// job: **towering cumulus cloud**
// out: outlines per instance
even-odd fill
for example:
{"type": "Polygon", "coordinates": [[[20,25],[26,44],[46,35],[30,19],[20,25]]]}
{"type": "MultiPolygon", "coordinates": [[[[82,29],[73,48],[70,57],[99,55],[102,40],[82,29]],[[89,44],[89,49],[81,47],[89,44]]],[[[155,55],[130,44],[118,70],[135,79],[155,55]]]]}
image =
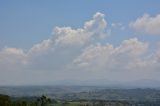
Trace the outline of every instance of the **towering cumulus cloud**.
{"type": "Polygon", "coordinates": [[[104,14],[97,12],[93,17],[93,19],[85,23],[83,28],[75,29],[73,29],[69,27],[61,27],[63,28],[56,27],[54,31],[54,35],[58,37],[56,39],[55,42],[56,44],[69,45],[82,45],[87,43],[96,38],[103,37],[105,37],[107,35],[106,30],[107,23],[104,18],[104,14]]]}
{"type": "MultiPolygon", "coordinates": [[[[136,38],[131,38],[127,40],[121,41],[123,42],[116,47],[112,44],[101,42],[103,40],[108,38],[108,32],[107,23],[105,19],[105,15],[99,12],[97,12],[92,19],[84,23],[84,26],[81,28],[74,29],[70,27],[55,27],[53,31],[53,35],[52,37],[37,44],[33,45],[33,47],[28,50],[24,50],[19,48],[10,48],[6,47],[0,50],[0,84],[25,84],[34,83],[32,84],[51,82],[57,80],[68,80],[66,79],[75,80],[102,79],[119,80],[123,80],[127,79],[134,80],[144,78],[153,78],[159,77],[157,73],[160,65],[160,54],[159,50],[153,53],[148,52],[149,48],[149,43],[145,42],[142,42],[136,38]],[[125,75],[127,77],[121,77],[125,75]]],[[[141,29],[146,32],[156,34],[160,33],[158,29],[159,25],[159,14],[155,17],[150,17],[149,15],[145,15],[137,20],[130,25],[137,29],[141,29]]]]}

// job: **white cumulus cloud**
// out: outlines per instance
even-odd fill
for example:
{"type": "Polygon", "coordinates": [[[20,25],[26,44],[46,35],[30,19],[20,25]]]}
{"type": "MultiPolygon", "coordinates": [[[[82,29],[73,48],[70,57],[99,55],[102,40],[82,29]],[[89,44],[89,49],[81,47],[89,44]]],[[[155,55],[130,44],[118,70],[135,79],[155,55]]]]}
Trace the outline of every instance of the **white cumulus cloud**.
{"type": "Polygon", "coordinates": [[[83,53],[74,60],[74,65],[76,65],[80,67],[90,67],[96,70],[103,69],[101,70],[112,71],[123,71],[127,69],[130,70],[137,70],[137,67],[132,69],[128,69],[128,67],[132,64],[137,64],[135,63],[139,60],[142,61],[141,59],[141,55],[143,55],[147,49],[148,46],[147,43],[141,42],[136,38],[131,38],[133,39],[125,40],[117,47],[113,47],[113,45],[109,44],[103,45],[97,44],[99,45],[93,45],[84,49],[83,53]]]}
{"type": "Polygon", "coordinates": [[[156,35],[160,35],[160,29],[159,31],[160,27],[160,14],[157,15],[153,17],[148,14],[146,14],[141,17],[130,23],[130,26],[139,31],[141,31],[149,34],[156,35]]]}

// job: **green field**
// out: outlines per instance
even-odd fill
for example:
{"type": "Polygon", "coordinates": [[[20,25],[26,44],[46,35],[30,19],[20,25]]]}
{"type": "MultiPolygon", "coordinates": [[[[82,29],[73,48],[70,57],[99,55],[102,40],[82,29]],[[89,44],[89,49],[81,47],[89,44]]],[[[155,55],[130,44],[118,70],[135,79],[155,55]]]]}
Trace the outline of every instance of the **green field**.
{"type": "Polygon", "coordinates": [[[80,106],[92,104],[89,102],[59,102],[53,105],[54,106],[80,106]]]}

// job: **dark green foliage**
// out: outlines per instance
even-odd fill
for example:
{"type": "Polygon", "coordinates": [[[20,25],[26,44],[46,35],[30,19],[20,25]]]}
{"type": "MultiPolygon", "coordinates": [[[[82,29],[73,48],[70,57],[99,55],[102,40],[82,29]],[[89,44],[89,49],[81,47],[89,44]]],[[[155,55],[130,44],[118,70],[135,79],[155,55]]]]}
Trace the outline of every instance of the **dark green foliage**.
{"type": "Polygon", "coordinates": [[[9,96],[5,95],[0,95],[0,106],[10,106],[11,104],[11,100],[9,96]]]}
{"type": "Polygon", "coordinates": [[[20,98],[15,100],[11,100],[11,98],[9,96],[5,95],[0,95],[0,106],[50,106],[48,105],[52,103],[50,102],[52,102],[50,98],[48,98],[45,96],[44,95],[36,99],[38,100],[34,101],[29,100],[29,102],[27,98],[27,100],[22,100],[25,98],[20,98]]]}
{"type": "Polygon", "coordinates": [[[47,96],[42,95],[44,96],[41,96],[41,97],[37,99],[36,104],[37,102],[38,106],[47,106],[51,103],[51,99],[46,97],[47,96]]]}

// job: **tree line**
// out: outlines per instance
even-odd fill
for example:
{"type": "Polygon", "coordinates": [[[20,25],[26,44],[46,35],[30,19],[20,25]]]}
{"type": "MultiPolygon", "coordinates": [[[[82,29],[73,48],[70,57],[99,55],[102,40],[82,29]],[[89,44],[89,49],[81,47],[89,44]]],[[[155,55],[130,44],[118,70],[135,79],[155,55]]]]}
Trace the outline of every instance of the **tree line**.
{"type": "Polygon", "coordinates": [[[0,95],[0,106],[50,106],[51,102],[52,103],[51,99],[43,95],[40,97],[39,97],[35,100],[28,101],[24,100],[12,100],[10,96],[6,95],[0,95]]]}

